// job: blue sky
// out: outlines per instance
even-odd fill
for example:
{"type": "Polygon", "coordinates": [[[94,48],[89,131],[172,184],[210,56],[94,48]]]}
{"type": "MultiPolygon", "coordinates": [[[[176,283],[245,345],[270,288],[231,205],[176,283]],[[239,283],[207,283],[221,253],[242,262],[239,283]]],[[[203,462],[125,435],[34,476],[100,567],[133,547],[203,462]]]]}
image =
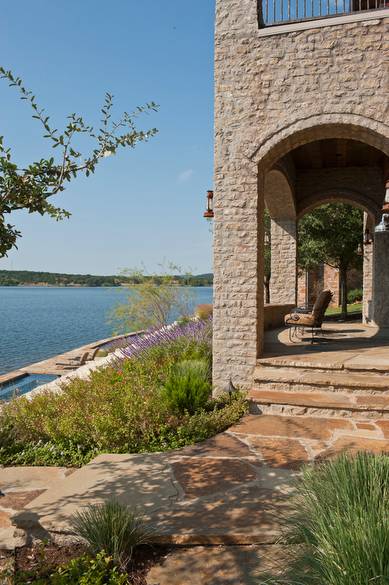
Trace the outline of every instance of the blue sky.
{"type": "MultiPolygon", "coordinates": [[[[80,177],[54,202],[72,212],[72,218],[58,223],[46,217],[18,213],[11,218],[23,233],[18,249],[0,261],[0,269],[22,269],[103,274],[115,273],[125,267],[138,267],[143,263],[149,271],[157,270],[161,261],[171,261],[197,273],[211,270],[211,236],[208,224],[202,218],[205,202],[205,191],[212,187],[213,145],[213,36],[214,2],[209,0],[112,0],[108,3],[97,0],[33,0],[16,0],[4,4],[0,24],[0,44],[1,64],[22,77],[26,86],[34,91],[40,104],[51,114],[56,127],[60,128],[68,114],[75,111],[93,123],[97,122],[105,90],[115,95],[115,110],[118,114],[152,100],[160,105],[159,113],[140,119],[140,127],[158,127],[159,135],[150,142],[103,161],[90,179],[80,177]]],[[[4,81],[0,83],[0,131],[21,165],[49,154],[51,146],[42,139],[39,124],[31,118],[30,109],[4,81]]]]}

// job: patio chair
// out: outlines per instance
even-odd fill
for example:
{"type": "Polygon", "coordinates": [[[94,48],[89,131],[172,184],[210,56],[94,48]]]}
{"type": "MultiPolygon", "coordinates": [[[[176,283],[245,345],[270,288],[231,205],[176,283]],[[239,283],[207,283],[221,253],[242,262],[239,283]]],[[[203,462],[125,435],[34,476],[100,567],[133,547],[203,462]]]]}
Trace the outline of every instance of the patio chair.
{"type": "Polygon", "coordinates": [[[298,307],[289,314],[285,316],[285,325],[289,327],[289,338],[292,343],[294,338],[298,338],[298,330],[301,329],[304,335],[305,329],[311,329],[311,343],[313,343],[315,334],[321,329],[325,314],[326,311],[333,297],[333,292],[329,290],[323,290],[317,298],[311,311],[305,310],[304,308],[298,307]]]}

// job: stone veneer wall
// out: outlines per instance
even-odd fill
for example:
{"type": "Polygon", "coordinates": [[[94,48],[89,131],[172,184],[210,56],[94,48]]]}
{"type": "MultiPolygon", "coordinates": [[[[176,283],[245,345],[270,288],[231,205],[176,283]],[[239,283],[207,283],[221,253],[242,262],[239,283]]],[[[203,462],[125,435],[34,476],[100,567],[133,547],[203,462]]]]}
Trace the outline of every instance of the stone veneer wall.
{"type": "Polygon", "coordinates": [[[219,389],[225,389],[230,378],[243,385],[250,384],[257,357],[263,349],[263,227],[258,217],[263,218],[264,175],[276,160],[293,148],[312,140],[328,138],[352,138],[366,142],[389,153],[389,132],[387,116],[388,76],[385,62],[388,52],[388,18],[334,25],[329,18],[327,27],[288,32],[278,35],[262,37],[257,22],[257,0],[217,0],[215,48],[215,146],[214,305],[214,381],[219,389]]]}
{"type": "Polygon", "coordinates": [[[322,265],[315,270],[311,270],[308,274],[304,271],[300,271],[298,275],[298,306],[302,306],[306,304],[312,305],[320,292],[324,289],[330,289],[334,294],[333,298],[330,304],[333,306],[339,306],[339,274],[338,270],[327,265],[322,265]]]}

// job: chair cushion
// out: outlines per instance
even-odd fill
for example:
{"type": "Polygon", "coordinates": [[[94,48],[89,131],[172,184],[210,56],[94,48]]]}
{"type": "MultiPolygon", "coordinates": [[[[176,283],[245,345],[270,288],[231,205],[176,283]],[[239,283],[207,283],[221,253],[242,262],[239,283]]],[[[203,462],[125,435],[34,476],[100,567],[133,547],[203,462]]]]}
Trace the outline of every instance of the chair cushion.
{"type": "Polygon", "coordinates": [[[285,325],[314,327],[315,323],[315,317],[311,314],[296,313],[292,313],[285,316],[285,325]]]}

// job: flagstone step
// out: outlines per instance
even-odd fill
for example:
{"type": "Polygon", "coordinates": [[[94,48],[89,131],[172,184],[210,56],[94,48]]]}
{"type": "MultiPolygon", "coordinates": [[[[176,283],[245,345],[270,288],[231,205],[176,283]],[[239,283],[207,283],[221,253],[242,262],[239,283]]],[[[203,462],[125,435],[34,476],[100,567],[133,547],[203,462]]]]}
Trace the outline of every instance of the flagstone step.
{"type": "Polygon", "coordinates": [[[340,392],[330,392],[312,391],[310,392],[298,391],[271,390],[259,388],[252,388],[249,393],[249,398],[256,403],[263,406],[269,406],[274,405],[287,407],[294,406],[310,409],[326,409],[347,411],[354,412],[369,412],[374,413],[374,415],[387,413],[389,417],[389,395],[356,394],[340,392]]]}
{"type": "Polygon", "coordinates": [[[318,371],[322,371],[341,372],[349,374],[382,375],[389,378],[389,349],[385,347],[385,353],[381,355],[381,350],[378,350],[373,356],[371,353],[351,355],[339,352],[334,355],[332,353],[318,352],[301,355],[300,354],[294,355],[287,354],[283,356],[264,356],[256,360],[258,366],[278,367],[288,367],[318,371]]]}
{"type": "Polygon", "coordinates": [[[311,368],[262,366],[256,366],[254,374],[254,380],[255,384],[260,384],[261,388],[292,391],[293,390],[315,390],[322,389],[326,391],[335,391],[351,392],[358,391],[370,393],[376,393],[389,392],[389,376],[374,372],[364,373],[353,373],[344,371],[328,370],[322,370],[311,368]]]}

